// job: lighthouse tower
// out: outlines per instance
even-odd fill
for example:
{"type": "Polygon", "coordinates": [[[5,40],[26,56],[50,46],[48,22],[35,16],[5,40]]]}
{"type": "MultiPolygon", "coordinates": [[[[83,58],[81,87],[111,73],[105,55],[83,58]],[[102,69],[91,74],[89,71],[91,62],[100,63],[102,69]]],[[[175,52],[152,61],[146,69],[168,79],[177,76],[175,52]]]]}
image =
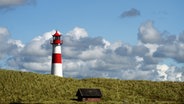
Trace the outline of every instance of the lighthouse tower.
{"type": "Polygon", "coordinates": [[[51,40],[52,48],[52,61],[51,70],[51,74],[58,76],[63,77],[62,64],[62,59],[61,46],[63,42],[64,41],[60,39],[62,35],[56,31],[57,32],[53,35],[53,39],[51,40]]]}

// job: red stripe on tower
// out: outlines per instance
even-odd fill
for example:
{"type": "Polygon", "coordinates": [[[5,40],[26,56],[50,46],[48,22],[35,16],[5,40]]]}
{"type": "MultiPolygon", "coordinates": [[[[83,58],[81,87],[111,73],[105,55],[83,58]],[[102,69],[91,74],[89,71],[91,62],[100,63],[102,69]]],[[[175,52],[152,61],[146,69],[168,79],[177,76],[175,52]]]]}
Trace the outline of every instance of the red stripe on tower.
{"type": "Polygon", "coordinates": [[[53,36],[53,38],[51,42],[52,46],[52,61],[51,70],[51,74],[58,76],[63,77],[62,66],[62,59],[61,46],[63,42],[64,41],[60,39],[62,35],[58,33],[58,31],[56,31],[56,32],[53,36]]]}
{"type": "Polygon", "coordinates": [[[62,63],[62,54],[55,53],[53,54],[52,55],[52,63],[62,63]]]}

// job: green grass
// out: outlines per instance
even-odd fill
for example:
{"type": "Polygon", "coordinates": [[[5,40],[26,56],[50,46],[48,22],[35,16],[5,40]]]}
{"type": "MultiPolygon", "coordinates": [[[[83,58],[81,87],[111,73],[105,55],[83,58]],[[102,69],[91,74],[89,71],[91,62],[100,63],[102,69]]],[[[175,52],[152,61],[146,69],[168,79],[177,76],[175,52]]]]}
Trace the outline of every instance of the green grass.
{"type": "MultiPolygon", "coordinates": [[[[75,95],[79,87],[80,88],[100,88],[103,94],[102,101],[97,104],[172,104],[184,104],[184,82],[161,82],[145,81],[123,80],[112,79],[96,78],[82,79],[62,78],[51,75],[38,74],[29,72],[24,72],[5,70],[0,70],[0,103],[46,103],[50,104],[50,103],[73,104],[85,104],[88,102],[78,102],[74,99],[78,99],[75,95]]],[[[91,104],[95,104],[97,103],[88,103],[91,104]]]]}

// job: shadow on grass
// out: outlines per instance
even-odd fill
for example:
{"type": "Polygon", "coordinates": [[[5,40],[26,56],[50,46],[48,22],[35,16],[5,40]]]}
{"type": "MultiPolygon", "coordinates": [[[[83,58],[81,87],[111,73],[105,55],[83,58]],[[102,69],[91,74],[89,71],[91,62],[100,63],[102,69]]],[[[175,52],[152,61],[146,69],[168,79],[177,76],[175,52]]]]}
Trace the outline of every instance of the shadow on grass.
{"type": "Polygon", "coordinates": [[[80,101],[76,98],[72,98],[69,100],[76,101],[80,101]]]}

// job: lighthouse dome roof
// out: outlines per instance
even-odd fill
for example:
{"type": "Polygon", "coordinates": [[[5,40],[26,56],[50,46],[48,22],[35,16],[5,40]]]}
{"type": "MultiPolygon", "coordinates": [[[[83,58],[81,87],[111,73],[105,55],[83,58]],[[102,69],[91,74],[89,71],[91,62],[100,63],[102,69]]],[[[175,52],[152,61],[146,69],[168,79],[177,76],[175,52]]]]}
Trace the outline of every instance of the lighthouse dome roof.
{"type": "Polygon", "coordinates": [[[56,33],[52,36],[61,36],[61,35],[57,30],[56,33]]]}

